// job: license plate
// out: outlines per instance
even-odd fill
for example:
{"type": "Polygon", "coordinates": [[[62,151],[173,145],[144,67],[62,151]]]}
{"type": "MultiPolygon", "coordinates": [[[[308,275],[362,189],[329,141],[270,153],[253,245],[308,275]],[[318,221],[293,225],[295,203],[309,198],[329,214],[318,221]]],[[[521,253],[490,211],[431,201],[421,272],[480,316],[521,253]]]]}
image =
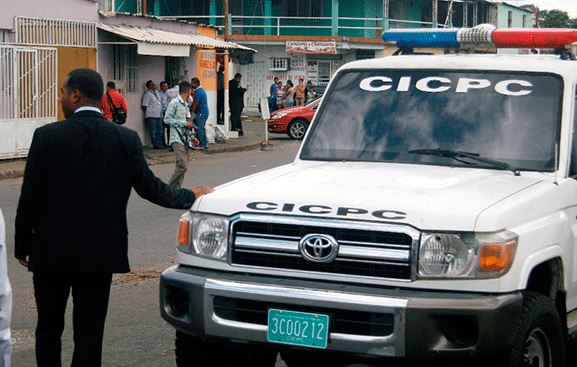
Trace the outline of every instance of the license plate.
{"type": "Polygon", "coordinates": [[[268,330],[267,337],[269,342],[309,347],[313,348],[326,349],[328,340],[329,316],[320,314],[308,313],[270,309],[268,312],[268,330]]]}

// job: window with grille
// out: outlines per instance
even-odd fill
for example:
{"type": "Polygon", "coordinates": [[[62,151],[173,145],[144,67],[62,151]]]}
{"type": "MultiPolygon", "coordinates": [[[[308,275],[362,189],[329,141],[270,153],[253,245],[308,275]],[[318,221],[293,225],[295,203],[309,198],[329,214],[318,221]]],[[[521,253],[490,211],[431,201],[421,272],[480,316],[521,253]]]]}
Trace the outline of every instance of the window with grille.
{"type": "Polygon", "coordinates": [[[136,47],[132,46],[118,45],[113,45],[113,65],[111,79],[116,82],[119,90],[123,93],[132,93],[137,92],[137,87],[136,82],[138,69],[136,59],[137,58],[136,47]]]}
{"type": "Polygon", "coordinates": [[[288,71],[290,63],[289,58],[270,58],[269,70],[274,71],[288,71]]]}

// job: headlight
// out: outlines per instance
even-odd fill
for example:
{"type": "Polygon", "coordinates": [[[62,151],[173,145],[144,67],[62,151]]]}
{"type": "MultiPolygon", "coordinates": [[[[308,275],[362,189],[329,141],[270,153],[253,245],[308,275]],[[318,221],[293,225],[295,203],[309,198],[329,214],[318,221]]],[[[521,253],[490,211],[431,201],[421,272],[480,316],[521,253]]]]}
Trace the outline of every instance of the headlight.
{"type": "Polygon", "coordinates": [[[282,118],[286,116],[287,116],[288,113],[278,113],[271,116],[271,120],[274,120],[282,118]]]}
{"type": "MultiPolygon", "coordinates": [[[[190,240],[188,246],[180,246],[179,249],[184,252],[217,259],[225,259],[227,254],[229,226],[229,221],[227,217],[198,213],[194,213],[181,217],[181,221],[188,219],[190,224],[190,240]]],[[[186,237],[179,234],[179,239],[186,237]]]]}
{"type": "Polygon", "coordinates": [[[469,233],[459,234],[437,233],[427,233],[423,234],[420,247],[418,272],[419,278],[493,278],[505,274],[510,268],[513,261],[517,243],[517,236],[513,233],[507,231],[490,234],[475,234],[469,233]]]}

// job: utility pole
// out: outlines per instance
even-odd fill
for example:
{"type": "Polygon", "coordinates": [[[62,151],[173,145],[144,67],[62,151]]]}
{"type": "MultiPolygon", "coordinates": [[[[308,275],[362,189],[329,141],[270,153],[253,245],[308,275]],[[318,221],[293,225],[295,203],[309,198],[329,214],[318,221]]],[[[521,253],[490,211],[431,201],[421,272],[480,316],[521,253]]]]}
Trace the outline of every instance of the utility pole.
{"type": "Polygon", "coordinates": [[[383,0],[383,15],[382,13],[383,19],[383,23],[382,25],[383,29],[388,30],[390,27],[390,16],[389,11],[390,7],[389,0],[383,0]]]}
{"type": "Polygon", "coordinates": [[[224,39],[227,40],[229,33],[229,0],[224,0],[224,39]]]}
{"type": "Polygon", "coordinates": [[[468,14],[469,0],[465,0],[463,3],[463,26],[465,27],[469,27],[468,14]]]}
{"type": "Polygon", "coordinates": [[[432,27],[434,28],[438,28],[438,0],[432,0],[432,23],[433,23],[432,27]]]}

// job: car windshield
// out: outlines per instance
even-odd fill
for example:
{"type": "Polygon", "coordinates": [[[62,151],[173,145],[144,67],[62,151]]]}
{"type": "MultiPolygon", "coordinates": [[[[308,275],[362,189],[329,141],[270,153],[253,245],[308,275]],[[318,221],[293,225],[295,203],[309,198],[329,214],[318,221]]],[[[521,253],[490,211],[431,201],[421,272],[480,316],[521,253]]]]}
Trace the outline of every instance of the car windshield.
{"type": "Polygon", "coordinates": [[[451,166],[496,167],[495,162],[503,163],[502,167],[533,171],[553,171],[560,131],[560,114],[563,83],[560,77],[552,74],[488,72],[462,72],[430,70],[407,71],[375,70],[352,70],[338,74],[318,113],[314,124],[302,150],[300,158],[306,160],[322,160],[392,162],[451,166]]]}

